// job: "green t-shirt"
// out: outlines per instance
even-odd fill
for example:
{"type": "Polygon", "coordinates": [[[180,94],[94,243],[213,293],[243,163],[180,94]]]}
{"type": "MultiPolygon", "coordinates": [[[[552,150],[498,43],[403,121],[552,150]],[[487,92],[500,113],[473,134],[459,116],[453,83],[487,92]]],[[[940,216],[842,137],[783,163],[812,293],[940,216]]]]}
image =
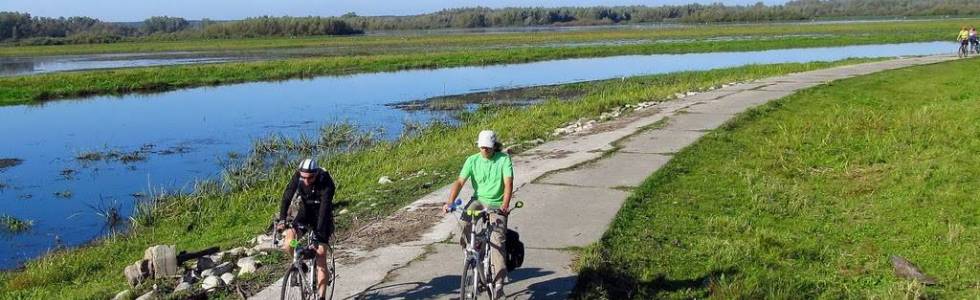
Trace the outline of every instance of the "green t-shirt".
{"type": "Polygon", "coordinates": [[[513,167],[511,159],[509,155],[503,153],[497,152],[489,159],[485,158],[479,153],[469,156],[466,160],[459,174],[459,178],[464,179],[470,179],[477,198],[482,204],[493,207],[500,207],[503,201],[504,187],[504,178],[513,177],[513,167]]]}

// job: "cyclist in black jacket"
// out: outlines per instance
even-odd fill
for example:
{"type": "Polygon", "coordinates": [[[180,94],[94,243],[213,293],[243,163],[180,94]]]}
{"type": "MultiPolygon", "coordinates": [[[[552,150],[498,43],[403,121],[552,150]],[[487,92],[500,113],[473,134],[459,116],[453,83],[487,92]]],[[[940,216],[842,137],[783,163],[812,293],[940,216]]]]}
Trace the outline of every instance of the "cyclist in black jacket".
{"type": "Polygon", "coordinates": [[[292,250],[289,243],[298,236],[305,233],[296,231],[296,226],[287,229],[287,222],[294,224],[302,224],[315,231],[314,237],[317,247],[318,295],[322,295],[329,283],[326,279],[330,278],[326,266],[327,243],[334,230],[332,207],[332,201],[336,188],[333,180],[327,171],[317,166],[316,160],[311,159],[305,159],[300,164],[298,169],[293,175],[283,194],[277,225],[277,229],[284,232],[284,238],[283,249],[291,255],[292,250]]]}

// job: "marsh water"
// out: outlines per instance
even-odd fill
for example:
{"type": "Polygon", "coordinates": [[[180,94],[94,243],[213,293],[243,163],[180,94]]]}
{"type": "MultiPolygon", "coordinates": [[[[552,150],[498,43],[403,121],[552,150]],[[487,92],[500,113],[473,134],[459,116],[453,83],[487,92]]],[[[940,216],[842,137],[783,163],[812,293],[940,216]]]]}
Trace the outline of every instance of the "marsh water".
{"type": "Polygon", "coordinates": [[[258,59],[254,57],[239,55],[234,56],[215,54],[205,54],[189,52],[164,52],[160,53],[108,54],[56,56],[26,57],[0,57],[0,76],[12,76],[83,70],[140,67],[189,64],[212,63],[258,59]]]}
{"type": "Polygon", "coordinates": [[[312,135],[324,124],[351,122],[366,130],[383,129],[385,138],[397,138],[406,120],[421,122],[452,119],[452,113],[444,112],[398,110],[385,104],[491,90],[567,83],[682,71],[705,70],[745,65],[793,62],[830,61],[856,57],[887,57],[951,53],[956,49],[953,43],[936,42],[739,52],[623,56],[547,61],[533,63],[360,74],[187,89],[160,93],[96,97],[48,102],[42,104],[0,107],[0,159],[18,159],[19,164],[0,168],[0,215],[10,215],[35,222],[29,231],[17,233],[0,233],[0,268],[11,268],[54,247],[79,245],[105,234],[105,223],[97,213],[99,207],[118,207],[124,217],[131,214],[135,203],[151,189],[187,190],[196,179],[215,178],[220,174],[220,163],[230,152],[247,153],[254,139],[274,134],[289,136],[312,135]],[[143,153],[140,159],[79,160],[75,157],[90,152],[113,153],[143,153]]]}

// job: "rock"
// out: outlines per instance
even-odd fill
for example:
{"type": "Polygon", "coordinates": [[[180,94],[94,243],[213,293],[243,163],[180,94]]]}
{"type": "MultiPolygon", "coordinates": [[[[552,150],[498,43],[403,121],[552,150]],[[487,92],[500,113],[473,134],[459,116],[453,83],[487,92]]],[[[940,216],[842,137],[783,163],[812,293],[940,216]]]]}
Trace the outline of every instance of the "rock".
{"type": "Polygon", "coordinates": [[[225,285],[231,285],[233,282],[235,278],[235,275],[231,273],[226,273],[222,275],[221,276],[220,278],[225,285]]]}
{"type": "Polygon", "coordinates": [[[345,208],[346,209],[342,209],[338,214],[340,215],[344,215],[350,212],[349,211],[349,210],[345,208]]]}
{"type": "Polygon", "coordinates": [[[245,254],[245,250],[247,250],[243,247],[237,247],[227,251],[226,252],[225,254],[232,257],[237,257],[242,255],[245,254]]]}
{"type": "Polygon", "coordinates": [[[201,273],[201,277],[219,276],[229,272],[234,268],[231,262],[225,262],[213,268],[205,270],[201,273]]]}
{"type": "Polygon", "coordinates": [[[258,252],[276,250],[280,248],[274,244],[274,237],[266,235],[259,235],[256,239],[256,245],[252,249],[258,252]]]}
{"type": "Polygon", "coordinates": [[[675,93],[674,96],[674,98],[682,98],[686,95],[683,93],[675,93]]]}
{"type": "Polygon", "coordinates": [[[128,290],[124,290],[116,294],[112,299],[113,300],[123,300],[131,298],[131,291],[127,289],[128,290]]]}
{"type": "Polygon", "coordinates": [[[124,270],[124,274],[127,280],[127,283],[132,287],[134,287],[146,280],[149,275],[149,261],[144,259],[126,267],[124,270]]]}
{"type": "Polygon", "coordinates": [[[197,259],[197,262],[195,270],[199,272],[201,272],[207,269],[213,268],[216,264],[216,263],[211,256],[202,256],[197,259]]]}
{"type": "Polygon", "coordinates": [[[245,250],[245,256],[252,256],[256,255],[259,251],[253,248],[249,248],[245,250]]]}
{"type": "Polygon", "coordinates": [[[257,264],[252,264],[254,265],[246,265],[240,268],[238,274],[240,276],[246,274],[254,273],[257,269],[257,264]]]}
{"type": "Polygon", "coordinates": [[[240,268],[238,274],[239,275],[246,274],[254,272],[260,264],[255,258],[250,256],[251,257],[247,257],[239,259],[236,264],[240,268]]]}
{"type": "Polygon", "coordinates": [[[174,245],[158,245],[146,249],[144,253],[144,259],[149,260],[149,268],[153,278],[169,278],[177,275],[177,270],[176,249],[174,245]]]}
{"type": "Polygon", "coordinates": [[[378,180],[378,184],[382,184],[383,185],[393,183],[393,181],[387,176],[383,176],[378,180]]]}
{"type": "Polygon", "coordinates": [[[192,284],[186,281],[182,281],[176,286],[173,292],[176,293],[188,290],[192,287],[192,284]]]}
{"type": "Polygon", "coordinates": [[[138,300],[149,300],[156,299],[160,298],[156,295],[155,291],[151,291],[135,299],[138,300]]]}
{"type": "Polygon", "coordinates": [[[932,285],[936,284],[936,280],[920,271],[919,268],[901,256],[894,255],[890,257],[894,269],[894,273],[898,276],[906,279],[915,280],[926,285],[932,285]]]}
{"type": "Polygon", "coordinates": [[[266,242],[270,242],[274,241],[274,236],[266,235],[267,234],[262,234],[257,236],[253,239],[253,243],[256,245],[261,244],[266,242]]]}
{"type": "Polygon", "coordinates": [[[223,282],[219,277],[215,276],[207,276],[202,282],[202,286],[201,284],[202,289],[206,290],[207,291],[215,289],[223,286],[223,282]]]}
{"type": "Polygon", "coordinates": [[[695,92],[691,91],[693,92],[688,92],[684,95],[687,96],[692,96],[697,95],[697,92],[695,92]]]}

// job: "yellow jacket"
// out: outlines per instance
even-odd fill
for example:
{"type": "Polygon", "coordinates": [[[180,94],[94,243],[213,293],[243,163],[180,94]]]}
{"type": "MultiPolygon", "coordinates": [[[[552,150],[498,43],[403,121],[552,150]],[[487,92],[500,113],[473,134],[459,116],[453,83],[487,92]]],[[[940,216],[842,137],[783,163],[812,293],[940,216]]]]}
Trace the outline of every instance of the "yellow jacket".
{"type": "Polygon", "coordinates": [[[969,31],[967,30],[961,30],[958,36],[957,40],[960,41],[967,40],[969,36],[969,31]]]}

